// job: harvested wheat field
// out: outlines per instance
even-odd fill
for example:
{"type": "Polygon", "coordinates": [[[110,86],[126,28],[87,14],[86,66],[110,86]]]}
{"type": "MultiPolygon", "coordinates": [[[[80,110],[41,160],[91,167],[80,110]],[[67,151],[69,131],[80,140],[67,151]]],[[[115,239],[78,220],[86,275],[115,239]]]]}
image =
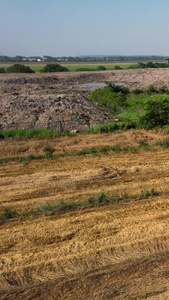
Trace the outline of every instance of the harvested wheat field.
{"type": "MultiPolygon", "coordinates": [[[[0,299],[6,300],[23,299],[44,299],[48,300],[79,299],[98,299],[133,300],[137,299],[160,300],[169,299],[169,178],[169,149],[158,146],[136,149],[132,148],[128,151],[114,152],[73,156],[69,155],[62,157],[50,159],[34,160],[26,162],[5,162],[0,165],[0,198],[1,218],[5,212],[10,218],[0,220],[0,299]],[[44,210],[45,204],[47,208],[54,203],[67,208],[66,210],[44,210]],[[92,199],[101,199],[100,194],[105,201],[99,200],[93,204],[92,199]],[[73,209],[69,209],[69,204],[77,205],[73,209]],[[16,216],[9,216],[13,212],[17,212],[16,216]],[[106,203],[105,197],[110,200],[106,203]]],[[[61,137],[49,140],[49,144],[55,147],[56,151],[61,153],[65,151],[71,154],[78,151],[93,147],[97,148],[117,143],[124,147],[137,147],[139,140],[143,140],[150,144],[168,137],[161,133],[140,131],[130,131],[121,134],[83,135],[77,135],[73,137],[61,137]]],[[[40,154],[47,140],[14,141],[10,139],[1,141],[1,157],[16,155],[40,154]]]]}

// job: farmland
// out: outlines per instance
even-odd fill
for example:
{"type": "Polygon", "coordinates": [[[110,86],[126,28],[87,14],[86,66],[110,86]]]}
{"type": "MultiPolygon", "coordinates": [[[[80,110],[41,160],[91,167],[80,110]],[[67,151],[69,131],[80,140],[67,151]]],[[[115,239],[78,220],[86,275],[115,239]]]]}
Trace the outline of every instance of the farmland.
{"type": "MultiPolygon", "coordinates": [[[[123,195],[123,200],[113,202],[106,205],[89,206],[84,209],[78,209],[60,213],[56,210],[47,211],[39,215],[26,214],[21,217],[7,218],[1,225],[1,290],[0,294],[2,299],[43,299],[44,295],[48,299],[103,299],[107,298],[124,299],[128,294],[130,299],[145,299],[165,299],[168,295],[167,263],[168,257],[168,225],[169,203],[168,176],[169,152],[167,148],[162,148],[157,146],[148,150],[142,149],[135,152],[120,153],[110,152],[106,154],[65,157],[57,159],[47,159],[25,163],[14,162],[2,164],[0,173],[1,179],[1,218],[4,207],[10,212],[16,211],[19,213],[32,211],[46,203],[58,203],[61,199],[66,203],[79,203],[93,196],[97,196],[102,192],[109,197],[113,195],[123,195]],[[137,196],[144,193],[141,201],[137,196]],[[154,190],[151,196],[146,191],[154,190]]],[[[61,150],[65,147],[70,152],[84,149],[88,146],[110,145],[117,141],[121,145],[126,146],[137,145],[140,139],[145,139],[149,143],[164,139],[168,135],[152,132],[135,132],[131,131],[124,134],[103,134],[92,139],[91,136],[65,137],[50,139],[50,144],[61,150]]],[[[19,147],[36,148],[38,143],[40,148],[48,141],[44,140],[17,141],[12,146],[10,140],[1,141],[4,156],[11,155],[11,151],[19,151],[19,147]]]]}
{"type": "MultiPolygon", "coordinates": [[[[168,223],[169,209],[169,163],[168,132],[158,128],[147,131],[143,129],[93,134],[83,133],[77,133],[65,136],[60,135],[29,138],[21,137],[0,138],[0,299],[4,300],[41,299],[53,300],[76,299],[97,299],[134,300],[138,299],[163,300],[169,298],[168,275],[169,259],[169,227],[168,223]],[[45,157],[43,149],[47,145],[56,150],[51,157],[45,157]],[[19,159],[11,161],[11,156],[19,159]],[[37,156],[42,156],[41,159],[33,159],[37,156]]],[[[86,82],[101,82],[105,80],[116,82],[124,82],[130,89],[137,88],[146,88],[150,83],[159,87],[164,85],[169,89],[169,70],[126,70],[85,73],[80,72],[63,74],[57,74],[57,83],[53,79],[55,74],[47,75],[32,74],[23,76],[27,82],[22,83],[23,75],[19,74],[15,75],[7,74],[1,75],[1,102],[7,110],[11,111],[10,102],[22,103],[23,114],[18,123],[24,121],[26,114],[24,107],[28,97],[35,100],[33,105],[44,97],[44,101],[49,104],[51,114],[52,100],[64,94],[64,104],[70,92],[77,96],[73,100],[81,99],[81,94],[87,96],[93,88],[87,88],[78,87],[71,90],[70,85],[86,82]],[[50,96],[49,102],[45,101],[50,96]],[[38,88],[43,84],[44,88],[38,88]],[[55,88],[50,89],[51,85],[55,88]]],[[[7,111],[3,115],[4,124],[11,124],[7,119],[7,111]]],[[[13,121],[18,118],[15,114],[13,121]]]]}
{"type": "MultiPolygon", "coordinates": [[[[96,71],[99,66],[103,66],[108,70],[113,70],[117,65],[124,69],[126,69],[133,63],[120,63],[122,62],[113,63],[99,62],[101,63],[96,62],[98,63],[61,63],[61,65],[67,68],[71,71],[75,71],[80,68],[84,68],[94,70],[96,71]]],[[[30,68],[36,72],[40,72],[41,68],[42,70],[46,64],[46,63],[41,62],[37,63],[36,62],[32,63],[31,62],[27,63],[28,62],[24,63],[25,62],[19,64],[24,64],[25,66],[29,66],[30,68]]],[[[0,63],[0,67],[4,67],[5,69],[14,64],[15,63],[0,63]]]]}

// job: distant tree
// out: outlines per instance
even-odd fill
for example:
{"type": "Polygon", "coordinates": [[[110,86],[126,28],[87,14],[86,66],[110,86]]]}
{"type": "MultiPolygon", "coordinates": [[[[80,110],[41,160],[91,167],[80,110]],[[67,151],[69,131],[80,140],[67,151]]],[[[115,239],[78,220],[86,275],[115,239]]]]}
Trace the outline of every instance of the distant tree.
{"type": "Polygon", "coordinates": [[[70,71],[65,67],[61,66],[60,64],[48,64],[39,72],[65,72],[70,71]]]}
{"type": "Polygon", "coordinates": [[[9,73],[36,73],[28,66],[27,66],[20,64],[15,64],[11,66],[6,69],[6,72],[9,73]]]}
{"type": "Polygon", "coordinates": [[[0,69],[0,73],[5,73],[5,70],[2,66],[0,69]]]}
{"type": "Polygon", "coordinates": [[[98,66],[97,69],[99,71],[105,70],[107,69],[103,66],[98,66]]]}
{"type": "Polygon", "coordinates": [[[148,62],[146,65],[147,68],[155,68],[155,66],[153,62],[148,62]]]}
{"type": "Polygon", "coordinates": [[[124,87],[120,85],[115,85],[114,83],[110,82],[105,82],[109,88],[110,88],[113,93],[119,93],[119,92],[126,96],[127,95],[128,95],[130,91],[129,91],[128,87],[124,87]]]}
{"type": "Polygon", "coordinates": [[[121,70],[122,69],[119,65],[115,65],[114,69],[117,70],[121,70]]]}

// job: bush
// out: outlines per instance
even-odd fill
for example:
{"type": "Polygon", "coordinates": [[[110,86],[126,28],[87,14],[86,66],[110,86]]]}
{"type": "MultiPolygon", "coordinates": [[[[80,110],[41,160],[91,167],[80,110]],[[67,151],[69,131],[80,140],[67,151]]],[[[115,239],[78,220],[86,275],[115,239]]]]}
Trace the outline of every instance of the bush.
{"type": "Polygon", "coordinates": [[[146,91],[148,95],[150,95],[154,93],[158,93],[158,91],[155,87],[154,85],[149,85],[146,91]]]}
{"type": "Polygon", "coordinates": [[[145,106],[145,113],[144,115],[140,117],[140,125],[146,129],[150,129],[157,126],[161,127],[168,124],[169,118],[169,97],[165,96],[159,96],[152,99],[146,101],[145,106]]]}
{"type": "Polygon", "coordinates": [[[69,70],[65,67],[64,67],[59,64],[48,64],[41,70],[39,71],[42,72],[68,72],[69,70]]]}
{"type": "Polygon", "coordinates": [[[144,92],[142,89],[134,89],[132,92],[133,94],[138,95],[144,92]]]}
{"type": "Polygon", "coordinates": [[[124,87],[120,85],[115,84],[111,82],[105,82],[109,88],[110,88],[113,93],[117,93],[121,92],[122,94],[126,96],[127,95],[131,92],[129,91],[128,87],[124,87]]]}
{"type": "Polygon", "coordinates": [[[121,111],[121,106],[123,106],[124,108],[126,101],[126,94],[128,93],[128,89],[124,87],[118,86],[115,85],[110,83],[105,83],[109,86],[107,86],[103,88],[99,88],[91,92],[90,96],[90,100],[91,99],[98,102],[101,107],[106,108],[106,110],[112,113],[116,113],[120,111],[121,111]]]}
{"type": "Polygon", "coordinates": [[[97,69],[99,71],[105,70],[107,69],[103,66],[98,66],[97,69]]]}
{"type": "Polygon", "coordinates": [[[5,70],[2,66],[0,69],[0,73],[5,73],[5,70]]]}
{"type": "Polygon", "coordinates": [[[121,70],[122,68],[118,65],[117,64],[114,68],[114,70],[121,70]]]}
{"type": "Polygon", "coordinates": [[[20,64],[14,64],[14,65],[7,68],[6,71],[8,73],[36,73],[28,66],[27,66],[20,64]]]}

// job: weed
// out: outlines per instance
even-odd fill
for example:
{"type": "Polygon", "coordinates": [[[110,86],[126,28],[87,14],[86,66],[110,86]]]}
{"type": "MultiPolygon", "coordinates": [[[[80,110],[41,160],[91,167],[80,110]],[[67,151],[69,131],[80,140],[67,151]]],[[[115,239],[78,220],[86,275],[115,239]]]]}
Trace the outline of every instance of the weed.
{"type": "Polygon", "coordinates": [[[73,210],[78,208],[79,206],[78,204],[74,203],[66,203],[62,200],[59,200],[57,206],[57,211],[59,212],[63,212],[61,213],[73,210]]]}
{"type": "Polygon", "coordinates": [[[95,204],[95,200],[94,196],[92,196],[84,200],[82,204],[84,207],[87,206],[93,206],[95,204]]]}
{"type": "Polygon", "coordinates": [[[138,144],[139,144],[138,148],[148,149],[147,148],[149,147],[148,143],[143,140],[139,140],[138,144]]]}
{"type": "Polygon", "coordinates": [[[160,194],[152,188],[150,191],[150,196],[156,196],[160,194]]]}
{"type": "Polygon", "coordinates": [[[103,147],[99,149],[98,152],[99,153],[107,154],[110,149],[107,147],[103,147]]]}
{"type": "Polygon", "coordinates": [[[120,196],[118,194],[114,193],[110,196],[110,202],[113,203],[118,203],[120,200],[120,196]]]}
{"type": "Polygon", "coordinates": [[[9,208],[4,208],[2,212],[0,214],[0,221],[4,221],[8,219],[17,218],[19,215],[16,210],[12,210],[9,208]]]}
{"type": "Polygon", "coordinates": [[[4,208],[2,212],[0,214],[0,223],[2,223],[8,220],[9,219],[16,218],[21,217],[19,218],[32,216],[37,217],[45,214],[48,215],[48,213],[64,213],[81,208],[94,207],[111,204],[116,203],[117,203],[123,200],[140,199],[145,199],[149,197],[150,196],[157,196],[159,193],[152,188],[150,191],[144,189],[139,193],[141,194],[130,194],[126,192],[120,195],[115,193],[108,197],[104,192],[100,192],[99,194],[95,196],[91,196],[80,203],[66,203],[62,200],[58,200],[53,203],[51,202],[46,202],[42,204],[35,209],[34,210],[26,211],[20,213],[15,210],[11,210],[10,208],[4,208]]]}
{"type": "Polygon", "coordinates": [[[157,142],[153,145],[155,146],[160,146],[164,148],[168,148],[169,146],[169,138],[165,139],[163,141],[157,142]]]}
{"type": "Polygon", "coordinates": [[[53,204],[49,202],[45,202],[45,203],[41,205],[38,209],[39,211],[43,213],[50,212],[56,209],[57,205],[56,203],[53,204]]]}
{"type": "Polygon", "coordinates": [[[49,145],[47,145],[43,147],[43,151],[45,155],[46,158],[52,158],[53,156],[54,151],[55,153],[55,149],[49,145]]]}
{"type": "Polygon", "coordinates": [[[101,205],[107,204],[109,202],[106,195],[104,194],[106,193],[101,192],[96,198],[96,204],[101,205]]]}
{"type": "Polygon", "coordinates": [[[140,198],[138,199],[145,199],[149,197],[150,196],[154,196],[158,195],[157,191],[156,193],[154,189],[152,189],[149,191],[145,189],[143,189],[138,197],[140,198]]]}

